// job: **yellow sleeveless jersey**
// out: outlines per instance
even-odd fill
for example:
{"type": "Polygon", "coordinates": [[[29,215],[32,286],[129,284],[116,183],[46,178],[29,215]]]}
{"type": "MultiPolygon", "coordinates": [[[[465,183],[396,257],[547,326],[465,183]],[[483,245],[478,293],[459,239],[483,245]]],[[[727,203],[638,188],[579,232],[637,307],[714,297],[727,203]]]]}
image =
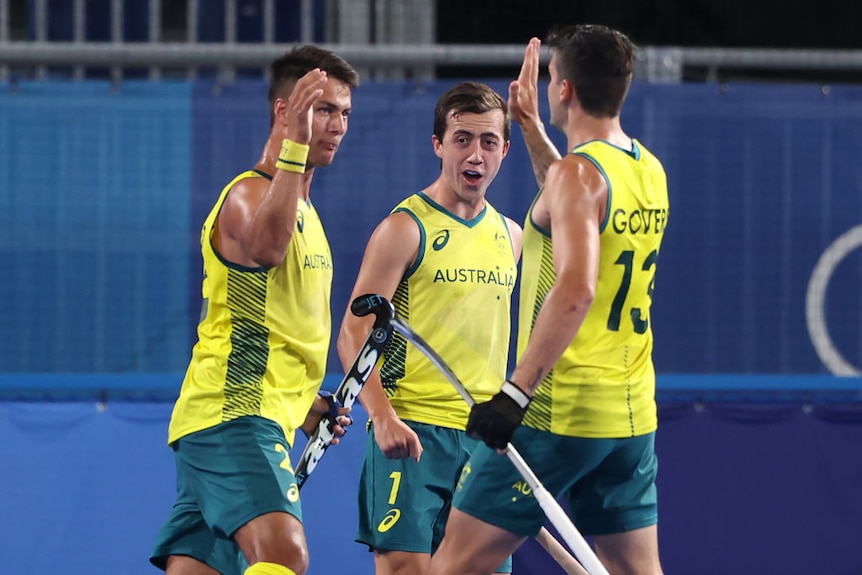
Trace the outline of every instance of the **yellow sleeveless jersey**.
{"type": "MultiPolygon", "coordinates": [[[[653,337],[649,317],[657,257],[667,221],[669,207],[665,172],[657,158],[633,139],[633,151],[626,151],[603,141],[590,141],[571,151],[591,161],[605,178],[609,190],[606,218],[601,224],[598,283],[593,303],[578,333],[537,390],[524,422],[528,426],[562,435],[601,438],[616,438],[642,435],[656,430],[655,377],[652,359],[653,337]]],[[[529,214],[523,236],[524,245],[518,341],[518,357],[524,351],[538,311],[556,277],[552,257],[551,234],[536,227],[529,214]]]]}
{"type": "MultiPolygon", "coordinates": [[[[392,211],[405,211],[417,222],[421,235],[419,255],[398,286],[393,297],[396,312],[410,324],[450,366],[477,401],[487,400],[498,391],[506,373],[510,332],[510,302],[517,275],[517,264],[508,227],[503,217],[487,202],[482,212],[470,222],[453,215],[421,192],[407,198],[392,211]]],[[[464,430],[470,407],[433,364],[414,347],[397,335],[387,353],[380,371],[384,387],[396,413],[402,419],[464,430]]]]}
{"type": "Polygon", "coordinates": [[[218,214],[231,188],[241,179],[268,176],[260,172],[248,171],[239,175],[225,187],[203,226],[201,237],[204,272],[202,291],[204,306],[198,329],[198,339],[169,425],[169,443],[187,434],[244,416],[260,416],[277,422],[284,430],[288,443],[292,444],[294,432],[303,422],[324,377],[331,331],[330,298],[332,271],[331,252],[315,207],[301,199],[298,203],[296,228],[284,261],[272,269],[243,267],[223,260],[212,245],[213,228],[218,214]]]}

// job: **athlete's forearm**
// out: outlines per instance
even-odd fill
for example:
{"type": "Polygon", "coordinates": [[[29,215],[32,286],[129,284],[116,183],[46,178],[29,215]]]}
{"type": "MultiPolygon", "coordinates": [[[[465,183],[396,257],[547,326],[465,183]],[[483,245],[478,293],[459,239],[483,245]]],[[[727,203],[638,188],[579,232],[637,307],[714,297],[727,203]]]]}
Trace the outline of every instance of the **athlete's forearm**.
{"type": "Polygon", "coordinates": [[[540,310],[530,335],[528,344],[520,360],[510,376],[510,380],[522,389],[532,395],[538,386],[550,371],[573,339],[587,315],[593,298],[586,294],[580,296],[573,294],[558,282],[549,292],[540,310]]]}
{"type": "Polygon", "coordinates": [[[390,418],[398,418],[383,388],[379,375],[375,369],[360,393],[358,398],[368,414],[369,418],[373,421],[379,421],[390,418]]]}
{"type": "Polygon", "coordinates": [[[246,244],[243,249],[253,260],[266,267],[274,267],[283,261],[293,235],[296,224],[297,204],[300,190],[303,184],[303,175],[277,169],[269,188],[258,205],[252,217],[246,237],[246,244]]]}
{"type": "Polygon", "coordinates": [[[548,136],[541,121],[521,123],[521,129],[530,158],[536,180],[540,188],[544,185],[545,179],[549,166],[555,161],[562,157],[548,136]]]}
{"type": "MultiPolygon", "coordinates": [[[[363,406],[371,419],[389,416],[395,417],[394,411],[383,388],[379,373],[375,366],[358,396],[359,401],[363,406]]],[[[363,340],[359,336],[366,322],[346,315],[343,321],[342,327],[337,340],[337,350],[344,369],[348,370],[359,352],[363,340]]]]}

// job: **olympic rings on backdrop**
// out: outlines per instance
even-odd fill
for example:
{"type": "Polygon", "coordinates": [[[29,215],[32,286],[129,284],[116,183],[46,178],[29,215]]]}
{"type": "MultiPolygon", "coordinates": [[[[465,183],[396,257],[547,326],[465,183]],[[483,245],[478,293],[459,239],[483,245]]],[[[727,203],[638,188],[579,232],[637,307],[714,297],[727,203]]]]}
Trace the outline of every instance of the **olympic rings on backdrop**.
{"type": "Polygon", "coordinates": [[[862,223],[852,228],[837,238],[822,254],[815,267],[808,284],[806,295],[806,322],[810,338],[819,357],[826,367],[836,376],[858,376],[862,375],[859,369],[846,361],[836,348],[828,332],[825,319],[825,296],[828,284],[834,271],[843,259],[851,252],[862,245],[862,223]]]}

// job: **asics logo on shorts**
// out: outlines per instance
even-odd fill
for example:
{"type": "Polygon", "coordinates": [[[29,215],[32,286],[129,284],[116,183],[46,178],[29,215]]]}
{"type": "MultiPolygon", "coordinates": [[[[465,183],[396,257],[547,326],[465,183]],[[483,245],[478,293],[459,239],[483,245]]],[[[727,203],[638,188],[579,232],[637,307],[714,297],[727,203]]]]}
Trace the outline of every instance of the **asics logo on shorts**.
{"type": "Polygon", "coordinates": [[[386,532],[394,526],[400,518],[401,514],[400,510],[396,508],[393,508],[388,511],[383,519],[377,526],[377,531],[382,533],[386,532]]]}
{"type": "Polygon", "coordinates": [[[299,497],[299,489],[297,483],[292,483],[288,489],[286,493],[286,497],[289,502],[294,503],[298,501],[299,497]]]}

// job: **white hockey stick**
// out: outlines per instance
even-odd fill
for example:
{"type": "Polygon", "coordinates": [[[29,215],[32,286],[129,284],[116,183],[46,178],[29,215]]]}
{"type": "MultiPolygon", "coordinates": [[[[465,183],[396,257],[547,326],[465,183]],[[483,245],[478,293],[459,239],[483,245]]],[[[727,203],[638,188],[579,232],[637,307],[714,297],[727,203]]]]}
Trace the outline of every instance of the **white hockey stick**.
{"type": "Polygon", "coordinates": [[[390,322],[394,317],[394,309],[389,301],[381,296],[368,294],[355,298],[351,305],[351,311],[354,315],[363,316],[375,313],[375,320],[371,331],[350,368],[332,396],[330,413],[324,415],[314,433],[309,438],[295,468],[295,474],[298,488],[301,488],[335,437],[334,430],[338,413],[336,408],[352,406],[371,373],[391,340],[393,327],[390,322]]]}
{"type": "MultiPolygon", "coordinates": [[[[529,485],[537,501],[549,520],[589,575],[610,575],[602,564],[588,543],[571,521],[561,506],[544,486],[513,445],[508,443],[506,453],[518,471],[529,485]]],[[[436,366],[470,406],[474,405],[475,401],[465,387],[442,358],[402,319],[396,316],[391,319],[391,324],[397,332],[414,345],[436,366]]],[[[571,574],[583,573],[583,571],[570,571],[562,562],[558,561],[571,574]]],[[[548,533],[544,542],[540,539],[544,547],[548,537],[554,539],[548,533]]]]}

